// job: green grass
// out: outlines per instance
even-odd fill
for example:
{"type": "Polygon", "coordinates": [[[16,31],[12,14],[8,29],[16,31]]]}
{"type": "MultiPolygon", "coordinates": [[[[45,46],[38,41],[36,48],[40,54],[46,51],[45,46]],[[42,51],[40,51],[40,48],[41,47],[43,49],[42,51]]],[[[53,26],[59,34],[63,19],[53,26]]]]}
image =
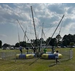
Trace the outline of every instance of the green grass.
{"type": "MultiPolygon", "coordinates": [[[[75,63],[75,50],[73,47],[73,58],[70,60],[60,61],[60,63],[56,65],[54,64],[55,62],[55,60],[46,60],[37,58],[29,59],[22,59],[24,60],[21,59],[17,59],[16,62],[13,58],[13,60],[8,59],[10,60],[1,60],[0,58],[0,71],[75,71],[75,65],[74,67],[75,63]]],[[[19,50],[0,50],[0,52],[19,52],[19,50]]],[[[61,50],[65,50],[63,51],[68,50],[69,50],[69,48],[62,48],[61,50]]],[[[23,52],[26,52],[26,50],[23,50],[23,52]]],[[[59,50],[60,52],[60,49],[60,48],[56,50],[59,50]]]]}

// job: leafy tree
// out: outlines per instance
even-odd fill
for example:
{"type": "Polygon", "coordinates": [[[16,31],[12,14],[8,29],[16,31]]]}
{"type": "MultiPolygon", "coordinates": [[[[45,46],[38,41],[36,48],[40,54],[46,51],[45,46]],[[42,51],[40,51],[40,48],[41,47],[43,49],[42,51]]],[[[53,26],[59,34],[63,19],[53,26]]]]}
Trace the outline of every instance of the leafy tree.
{"type": "Polygon", "coordinates": [[[63,41],[62,42],[64,46],[67,46],[69,42],[68,36],[66,35],[63,37],[63,41]]]}
{"type": "Polygon", "coordinates": [[[4,42],[3,47],[10,47],[10,44],[5,43],[4,42]]]}
{"type": "Polygon", "coordinates": [[[21,43],[20,41],[20,46],[25,47],[26,47],[26,42],[22,41],[21,43]]]}
{"type": "Polygon", "coordinates": [[[57,43],[56,38],[52,38],[50,42],[48,43],[52,46],[57,46],[57,43]]]}
{"type": "Polygon", "coordinates": [[[58,47],[59,45],[60,47],[62,42],[61,39],[62,37],[58,34],[56,37],[58,47]]]}
{"type": "Polygon", "coordinates": [[[0,49],[2,46],[2,41],[0,39],[0,49]]]}
{"type": "Polygon", "coordinates": [[[20,43],[16,43],[15,46],[16,47],[23,46],[21,47],[26,47],[26,42],[22,41],[20,43]]]}
{"type": "Polygon", "coordinates": [[[67,34],[69,35],[64,35],[63,40],[64,41],[62,41],[64,46],[69,46],[71,42],[74,42],[75,44],[75,35],[67,34]]]}
{"type": "Polygon", "coordinates": [[[17,43],[16,42],[15,47],[19,47],[19,43],[17,43]]]}
{"type": "Polygon", "coordinates": [[[70,47],[72,48],[74,44],[74,42],[70,42],[70,47]]]}
{"type": "Polygon", "coordinates": [[[56,36],[57,42],[59,42],[61,38],[61,36],[59,34],[56,36]]]}
{"type": "Polygon", "coordinates": [[[46,43],[46,45],[50,43],[48,42],[52,39],[51,38],[52,37],[47,38],[46,43]]]}

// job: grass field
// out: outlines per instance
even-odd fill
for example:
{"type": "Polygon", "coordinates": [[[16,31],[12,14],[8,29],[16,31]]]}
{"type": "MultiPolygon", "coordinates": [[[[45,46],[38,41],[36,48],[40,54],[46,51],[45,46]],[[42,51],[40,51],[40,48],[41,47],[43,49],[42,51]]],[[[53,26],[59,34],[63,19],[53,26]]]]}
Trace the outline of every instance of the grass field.
{"type": "MultiPolygon", "coordinates": [[[[28,59],[18,59],[14,60],[16,59],[9,60],[11,59],[5,60],[0,59],[0,71],[75,71],[75,65],[74,67],[75,63],[75,48],[73,48],[73,58],[70,60],[66,60],[62,61],[58,60],[61,61],[57,64],[55,64],[55,60],[48,60],[44,59],[46,60],[38,58],[28,59]]],[[[0,52],[19,52],[19,50],[0,50],[0,52]]],[[[68,48],[64,48],[60,50],[66,51],[64,50],[70,50],[68,48]]],[[[27,52],[25,51],[24,51],[22,52],[27,52]]]]}

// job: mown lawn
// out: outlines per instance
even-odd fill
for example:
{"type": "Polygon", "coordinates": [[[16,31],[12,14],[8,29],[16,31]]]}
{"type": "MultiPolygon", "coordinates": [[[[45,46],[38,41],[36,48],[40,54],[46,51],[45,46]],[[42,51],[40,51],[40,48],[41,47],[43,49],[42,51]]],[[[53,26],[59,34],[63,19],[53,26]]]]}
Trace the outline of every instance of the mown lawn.
{"type": "MultiPolygon", "coordinates": [[[[61,61],[57,64],[55,64],[55,60],[48,60],[44,59],[46,60],[38,58],[28,59],[17,59],[15,60],[16,59],[9,60],[11,59],[7,60],[4,60],[0,59],[0,71],[75,71],[75,65],[74,67],[75,63],[75,48],[73,48],[73,58],[71,60],[67,60],[61,61]]],[[[15,52],[13,51],[19,52],[19,50],[0,50],[0,52],[15,52]]],[[[60,49],[63,50],[70,50],[67,48],[62,48],[64,49],[60,49]]]]}

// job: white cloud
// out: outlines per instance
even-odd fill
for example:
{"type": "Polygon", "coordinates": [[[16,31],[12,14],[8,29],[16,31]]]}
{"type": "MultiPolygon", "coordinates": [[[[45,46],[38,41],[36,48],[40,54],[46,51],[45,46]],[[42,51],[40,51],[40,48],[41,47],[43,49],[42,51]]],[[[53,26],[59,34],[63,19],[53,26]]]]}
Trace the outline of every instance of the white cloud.
{"type": "MultiPolygon", "coordinates": [[[[18,19],[23,26],[23,27],[26,31],[26,28],[29,33],[27,33],[28,36],[31,40],[31,38],[35,38],[34,34],[30,34],[30,33],[34,33],[33,21],[32,20],[31,9],[30,7],[32,4],[33,8],[34,16],[36,28],[37,29],[37,33],[38,37],[42,37],[40,36],[41,34],[41,28],[39,28],[43,25],[41,24],[44,23],[43,28],[44,26],[44,30],[46,34],[46,38],[47,37],[51,36],[54,30],[58,24],[63,14],[65,14],[65,16],[61,23],[62,27],[61,34],[62,36],[69,33],[74,33],[74,29],[75,29],[74,25],[75,17],[75,4],[71,5],[73,4],[65,4],[61,3],[63,4],[59,3],[58,4],[54,3],[50,3],[52,4],[48,3],[14,3],[12,7],[12,4],[11,6],[7,4],[0,5],[0,26],[5,24],[6,25],[10,26],[8,25],[10,25],[12,29],[12,26],[16,26],[13,28],[17,29],[17,24],[16,19],[18,19]]],[[[23,33],[20,27],[19,29],[21,37],[22,35],[21,40],[23,39],[23,33]]],[[[14,35],[10,36],[15,38],[14,32],[16,32],[16,30],[15,31],[14,29],[13,34],[14,35]]],[[[59,28],[58,30],[55,35],[58,34],[59,28]]]]}
{"type": "Polygon", "coordinates": [[[0,38],[5,38],[8,37],[4,34],[0,34],[0,38]]]}

